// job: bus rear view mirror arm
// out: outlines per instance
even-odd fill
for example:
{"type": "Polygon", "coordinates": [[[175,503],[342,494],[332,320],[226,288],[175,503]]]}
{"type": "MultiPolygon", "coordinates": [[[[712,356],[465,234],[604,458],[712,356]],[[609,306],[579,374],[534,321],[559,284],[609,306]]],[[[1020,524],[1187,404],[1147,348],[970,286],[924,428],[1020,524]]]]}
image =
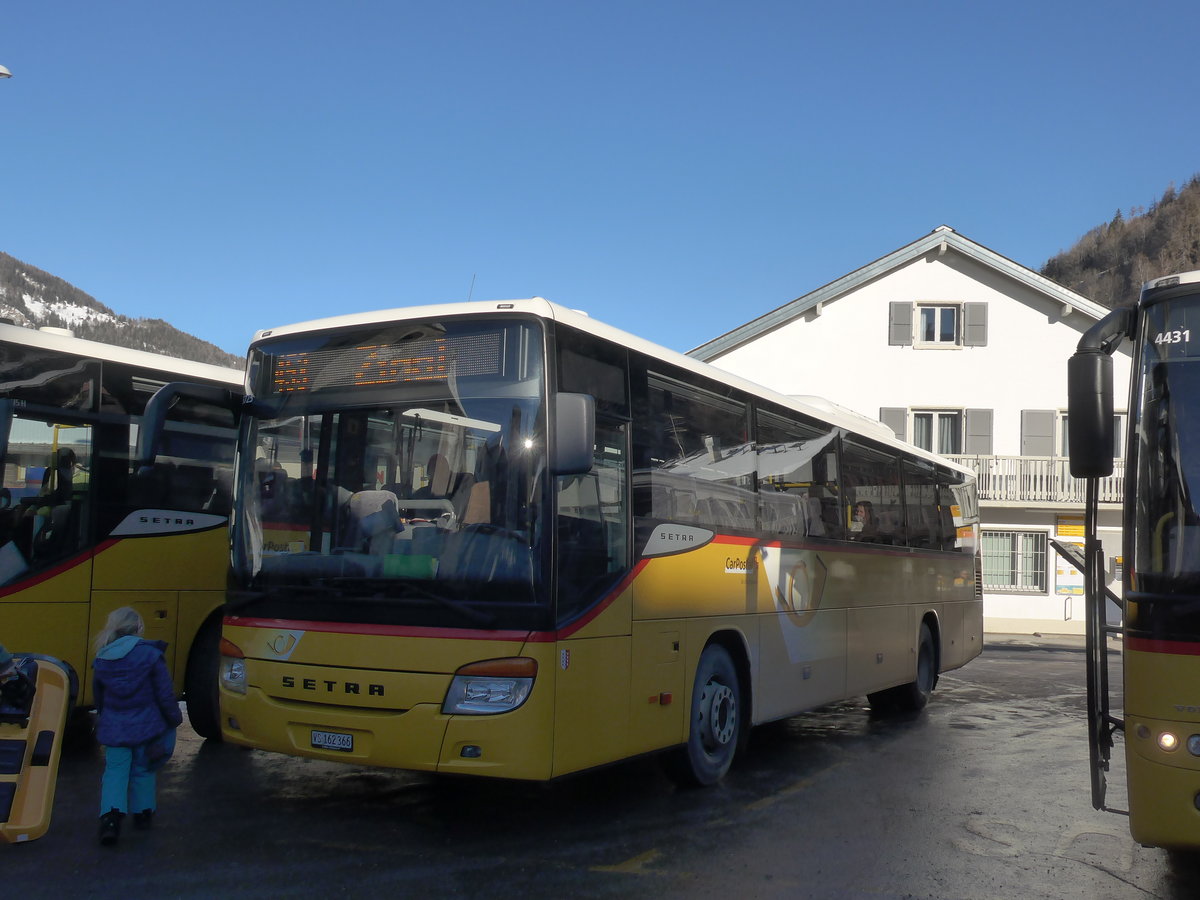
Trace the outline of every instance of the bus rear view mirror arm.
{"type": "Polygon", "coordinates": [[[223,387],[185,382],[171,382],[158,389],[146,404],[138,434],[134,463],[134,471],[154,465],[157,447],[169,412],[179,398],[188,398],[230,409],[237,420],[243,405],[241,396],[223,387]]]}

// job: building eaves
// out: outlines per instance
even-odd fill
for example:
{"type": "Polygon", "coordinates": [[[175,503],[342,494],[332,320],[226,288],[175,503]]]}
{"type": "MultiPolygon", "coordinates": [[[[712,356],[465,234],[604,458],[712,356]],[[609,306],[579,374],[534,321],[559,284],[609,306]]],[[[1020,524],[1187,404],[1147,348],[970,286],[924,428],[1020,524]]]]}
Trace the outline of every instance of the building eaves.
{"type": "Polygon", "coordinates": [[[708,362],[795,319],[811,310],[834,300],[883,275],[930,253],[941,255],[953,250],[1045,295],[1065,308],[1079,311],[1097,320],[1109,311],[1107,307],[1090,300],[983,246],[962,236],[949,227],[942,225],[917,240],[799,298],[689,351],[687,355],[708,362]]]}

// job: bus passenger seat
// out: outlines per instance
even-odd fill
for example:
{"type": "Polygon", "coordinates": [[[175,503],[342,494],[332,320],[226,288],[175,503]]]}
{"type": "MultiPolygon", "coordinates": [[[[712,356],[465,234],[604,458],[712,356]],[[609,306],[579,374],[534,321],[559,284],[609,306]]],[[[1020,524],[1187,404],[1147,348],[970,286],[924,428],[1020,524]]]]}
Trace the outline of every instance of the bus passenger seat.
{"type": "Polygon", "coordinates": [[[391,551],[394,536],[401,526],[396,495],[390,491],[368,490],[352,494],[347,505],[347,524],[344,545],[352,549],[374,554],[385,554],[391,551]]]}
{"type": "Polygon", "coordinates": [[[822,517],[822,504],[820,498],[808,495],[804,495],[807,508],[806,523],[806,534],[814,536],[824,536],[826,532],[825,524],[822,517]]]}
{"type": "Polygon", "coordinates": [[[33,542],[33,557],[40,561],[46,561],[77,549],[78,537],[78,524],[73,503],[63,503],[50,508],[42,527],[36,532],[33,542]]]}

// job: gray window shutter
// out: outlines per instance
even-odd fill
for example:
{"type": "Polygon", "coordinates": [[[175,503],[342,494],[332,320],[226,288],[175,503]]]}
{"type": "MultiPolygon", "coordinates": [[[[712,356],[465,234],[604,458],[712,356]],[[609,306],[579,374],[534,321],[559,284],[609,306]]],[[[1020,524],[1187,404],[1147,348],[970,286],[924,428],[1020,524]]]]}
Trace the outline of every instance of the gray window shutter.
{"type": "Polygon", "coordinates": [[[908,440],[907,434],[908,412],[906,408],[880,408],[879,420],[893,431],[899,440],[908,440]]]}
{"type": "Polygon", "coordinates": [[[1056,415],[1053,410],[1021,410],[1021,456],[1044,457],[1053,456],[1055,448],[1055,423],[1056,415]]]}
{"type": "Polygon", "coordinates": [[[978,302],[964,303],[964,317],[963,346],[987,346],[988,307],[986,303],[978,302]]]}
{"type": "Polygon", "coordinates": [[[891,302],[889,306],[889,345],[907,346],[913,344],[913,307],[911,302],[891,302]]]}
{"type": "Polygon", "coordinates": [[[965,430],[964,453],[972,455],[993,455],[993,409],[965,409],[965,430]]]}

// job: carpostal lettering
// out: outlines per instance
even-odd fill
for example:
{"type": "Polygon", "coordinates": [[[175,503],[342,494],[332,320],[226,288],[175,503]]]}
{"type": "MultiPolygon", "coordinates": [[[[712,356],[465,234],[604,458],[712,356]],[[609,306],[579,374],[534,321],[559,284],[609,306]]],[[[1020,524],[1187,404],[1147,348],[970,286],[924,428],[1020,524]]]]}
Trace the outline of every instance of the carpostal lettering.
{"type": "Polygon", "coordinates": [[[752,575],[757,569],[757,564],[754,557],[750,557],[743,559],[739,559],[732,557],[725,557],[725,575],[752,575]]]}
{"type": "Polygon", "coordinates": [[[368,683],[364,685],[354,682],[341,682],[329,679],[307,678],[298,679],[293,676],[284,675],[281,680],[283,688],[298,688],[307,691],[330,693],[338,693],[340,688],[340,692],[349,695],[385,696],[385,690],[384,685],[368,683]]]}

